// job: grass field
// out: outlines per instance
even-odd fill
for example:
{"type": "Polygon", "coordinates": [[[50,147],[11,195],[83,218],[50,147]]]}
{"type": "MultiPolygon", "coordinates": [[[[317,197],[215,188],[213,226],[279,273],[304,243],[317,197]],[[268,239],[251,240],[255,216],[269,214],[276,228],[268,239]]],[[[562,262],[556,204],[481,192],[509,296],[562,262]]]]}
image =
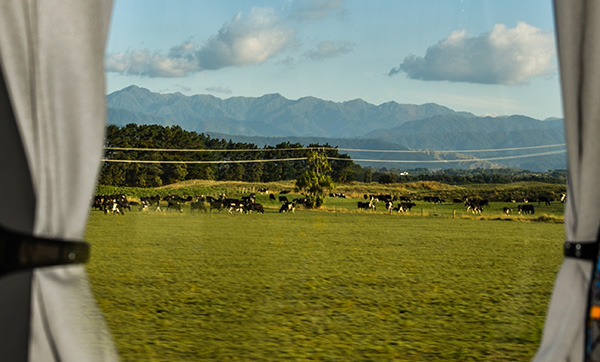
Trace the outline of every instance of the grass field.
{"type": "Polygon", "coordinates": [[[538,344],[554,279],[562,260],[563,226],[560,222],[562,205],[542,206],[534,216],[501,216],[502,203],[493,204],[480,218],[469,216],[460,205],[419,205],[408,215],[356,211],[356,200],[329,199],[326,210],[279,214],[274,206],[264,199],[266,214],[194,214],[130,212],[123,216],[92,212],[86,238],[92,243],[92,258],[87,267],[95,296],[107,319],[123,361],[530,361],[538,344]]]}

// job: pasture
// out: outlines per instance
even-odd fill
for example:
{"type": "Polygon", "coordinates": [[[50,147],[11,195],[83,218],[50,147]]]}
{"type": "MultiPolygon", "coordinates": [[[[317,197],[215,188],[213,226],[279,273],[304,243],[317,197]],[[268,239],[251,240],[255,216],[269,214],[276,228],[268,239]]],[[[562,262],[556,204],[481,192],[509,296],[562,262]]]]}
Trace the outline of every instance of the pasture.
{"type": "Polygon", "coordinates": [[[563,205],[541,206],[534,216],[502,216],[503,203],[492,203],[481,218],[465,213],[464,207],[450,204],[430,205],[420,202],[410,214],[356,211],[356,199],[327,199],[327,209],[319,211],[298,210],[294,213],[277,213],[277,203],[262,199],[266,207],[265,214],[183,213],[128,212],[124,215],[108,215],[95,211],[91,214],[86,237],[92,245],[92,256],[87,266],[93,291],[113,333],[122,361],[530,361],[539,341],[556,272],[562,260],[563,225],[560,221],[563,205]]]}

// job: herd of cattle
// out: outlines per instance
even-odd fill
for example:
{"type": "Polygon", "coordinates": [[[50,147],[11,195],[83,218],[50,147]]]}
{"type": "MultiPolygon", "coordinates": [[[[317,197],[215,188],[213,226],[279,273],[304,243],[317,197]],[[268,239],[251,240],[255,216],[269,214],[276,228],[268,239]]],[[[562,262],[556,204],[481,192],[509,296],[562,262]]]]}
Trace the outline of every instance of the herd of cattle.
{"type": "MultiPolygon", "coordinates": [[[[125,194],[105,195],[99,195],[95,196],[92,207],[93,209],[102,211],[106,214],[124,214],[126,210],[131,211],[132,207],[136,207],[141,211],[147,211],[151,209],[158,212],[163,211],[176,211],[182,213],[185,205],[189,205],[190,213],[198,212],[202,212],[206,213],[215,210],[219,212],[225,210],[229,213],[239,212],[240,213],[249,213],[253,212],[264,213],[264,208],[262,204],[256,202],[256,193],[251,193],[250,195],[239,198],[228,198],[223,193],[216,197],[203,195],[183,197],[176,195],[169,195],[162,197],[158,195],[154,196],[146,196],[140,197],[140,201],[129,201],[125,194]]],[[[291,212],[295,211],[296,205],[305,203],[305,198],[297,198],[290,202],[286,196],[280,196],[278,200],[283,202],[279,210],[280,213],[291,212]]]]}
{"type": "MultiPolygon", "coordinates": [[[[364,194],[363,198],[369,201],[358,201],[357,204],[358,209],[371,210],[376,210],[376,204],[382,202],[385,208],[389,212],[399,212],[401,213],[410,211],[416,205],[409,196],[397,196],[389,194],[371,195],[364,194]],[[400,201],[395,207],[394,201],[400,201]]],[[[476,214],[482,214],[484,207],[489,207],[489,200],[476,197],[466,197],[452,199],[452,203],[463,203],[467,211],[476,214]]],[[[535,209],[534,205],[530,204],[528,198],[522,198],[523,204],[519,204],[516,209],[518,214],[535,214],[535,209]]],[[[425,203],[440,204],[445,203],[445,200],[437,196],[426,196],[422,198],[425,203]]],[[[532,199],[537,201],[538,205],[544,204],[549,206],[554,199],[549,196],[543,195],[532,199]]],[[[512,209],[508,207],[503,207],[503,213],[508,216],[512,209]]],[[[514,198],[509,198],[504,202],[514,203],[518,201],[514,198]]],[[[566,194],[561,195],[560,202],[564,203],[566,199],[566,194]]]]}
{"type": "MultiPolygon", "coordinates": [[[[122,214],[137,207],[140,211],[176,211],[182,213],[185,205],[189,205],[190,213],[198,212],[211,213],[215,210],[219,212],[225,210],[229,213],[265,213],[264,208],[262,204],[256,202],[256,193],[250,193],[249,195],[238,198],[229,198],[222,194],[215,196],[194,196],[183,197],[175,195],[159,196],[149,196],[141,197],[139,202],[129,200],[124,194],[106,195],[98,195],[94,198],[92,208],[108,214],[122,214]]],[[[416,206],[411,197],[405,196],[398,196],[389,194],[369,195],[365,194],[363,197],[365,201],[357,201],[357,209],[362,210],[376,210],[376,206],[380,203],[389,213],[396,212],[401,213],[410,212],[412,208],[416,206]]],[[[281,191],[277,197],[273,193],[269,193],[269,201],[280,202],[279,213],[294,212],[297,206],[306,204],[306,197],[288,199],[290,191],[281,191]]],[[[451,202],[464,204],[467,211],[476,214],[482,214],[484,207],[489,207],[489,200],[476,197],[464,197],[455,199],[451,202]]],[[[518,204],[516,210],[518,214],[535,214],[534,204],[529,203],[529,199],[522,199],[523,204],[518,204]]],[[[436,196],[426,196],[421,199],[426,203],[443,204],[445,200],[436,196]]],[[[534,199],[539,204],[551,205],[553,198],[548,196],[541,196],[534,199]]],[[[332,197],[347,198],[345,194],[338,193],[328,195],[332,197]]],[[[503,207],[503,213],[507,215],[511,213],[511,208],[503,207]]],[[[515,199],[509,198],[504,202],[516,203],[515,199]]],[[[559,201],[564,202],[567,195],[563,194],[559,201]]]]}

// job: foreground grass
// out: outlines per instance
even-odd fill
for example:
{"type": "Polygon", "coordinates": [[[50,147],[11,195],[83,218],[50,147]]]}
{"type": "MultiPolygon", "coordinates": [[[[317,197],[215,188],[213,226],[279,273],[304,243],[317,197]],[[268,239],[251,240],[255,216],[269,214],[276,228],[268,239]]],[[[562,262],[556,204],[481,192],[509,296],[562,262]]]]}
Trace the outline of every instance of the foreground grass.
{"type": "Polygon", "coordinates": [[[269,209],[265,215],[189,214],[163,214],[132,212],[120,217],[92,212],[86,236],[94,249],[88,269],[94,293],[109,323],[123,361],[510,361],[531,359],[537,347],[555,275],[562,259],[563,225],[559,223],[541,223],[455,218],[417,217],[349,212],[341,213],[298,211],[293,214],[280,214],[269,209]]]}

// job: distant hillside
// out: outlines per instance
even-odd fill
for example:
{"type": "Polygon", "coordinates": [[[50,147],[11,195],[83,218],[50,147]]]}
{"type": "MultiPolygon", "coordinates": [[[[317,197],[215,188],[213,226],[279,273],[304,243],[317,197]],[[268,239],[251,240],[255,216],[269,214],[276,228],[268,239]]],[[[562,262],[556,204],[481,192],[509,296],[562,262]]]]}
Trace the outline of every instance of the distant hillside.
{"type": "MultiPolygon", "coordinates": [[[[185,96],[179,93],[167,94],[159,94],[134,86],[107,95],[107,105],[114,115],[123,111],[130,112],[136,120],[146,116],[150,124],[177,124],[185,129],[202,133],[211,132],[243,135],[282,136],[360,137],[367,133],[378,129],[395,127],[407,122],[439,115],[457,114],[449,108],[435,104],[415,105],[406,105],[390,102],[377,106],[370,104],[359,99],[341,103],[327,101],[312,97],[306,97],[295,100],[289,100],[278,94],[271,94],[256,98],[250,97],[235,97],[227,99],[221,99],[208,95],[185,96]]],[[[109,119],[112,124],[123,124],[123,117],[117,120],[109,119]]],[[[466,117],[473,115],[462,113],[466,117]]]]}
{"type": "MultiPolygon", "coordinates": [[[[518,115],[502,117],[478,117],[468,112],[457,112],[437,104],[412,105],[389,102],[377,106],[359,99],[345,102],[334,102],[311,97],[290,100],[278,94],[271,94],[260,97],[236,97],[222,99],[209,95],[186,96],[179,93],[159,94],[134,85],[107,95],[109,124],[122,126],[131,123],[142,124],[177,125],[186,130],[241,142],[249,142],[262,146],[266,144],[273,145],[286,141],[303,143],[328,143],[333,146],[356,149],[395,150],[411,149],[450,150],[492,149],[524,147],[564,143],[563,121],[559,119],[540,120],[518,115]]],[[[566,168],[566,158],[564,154],[540,157],[497,160],[491,162],[433,163],[421,165],[396,163],[372,163],[373,166],[404,168],[420,167],[437,168],[509,167],[541,171],[566,168]]],[[[441,158],[448,159],[463,159],[501,157],[523,154],[514,152],[467,154],[451,153],[414,154],[348,152],[354,159],[410,159],[414,157],[432,160],[441,158]]]]}

